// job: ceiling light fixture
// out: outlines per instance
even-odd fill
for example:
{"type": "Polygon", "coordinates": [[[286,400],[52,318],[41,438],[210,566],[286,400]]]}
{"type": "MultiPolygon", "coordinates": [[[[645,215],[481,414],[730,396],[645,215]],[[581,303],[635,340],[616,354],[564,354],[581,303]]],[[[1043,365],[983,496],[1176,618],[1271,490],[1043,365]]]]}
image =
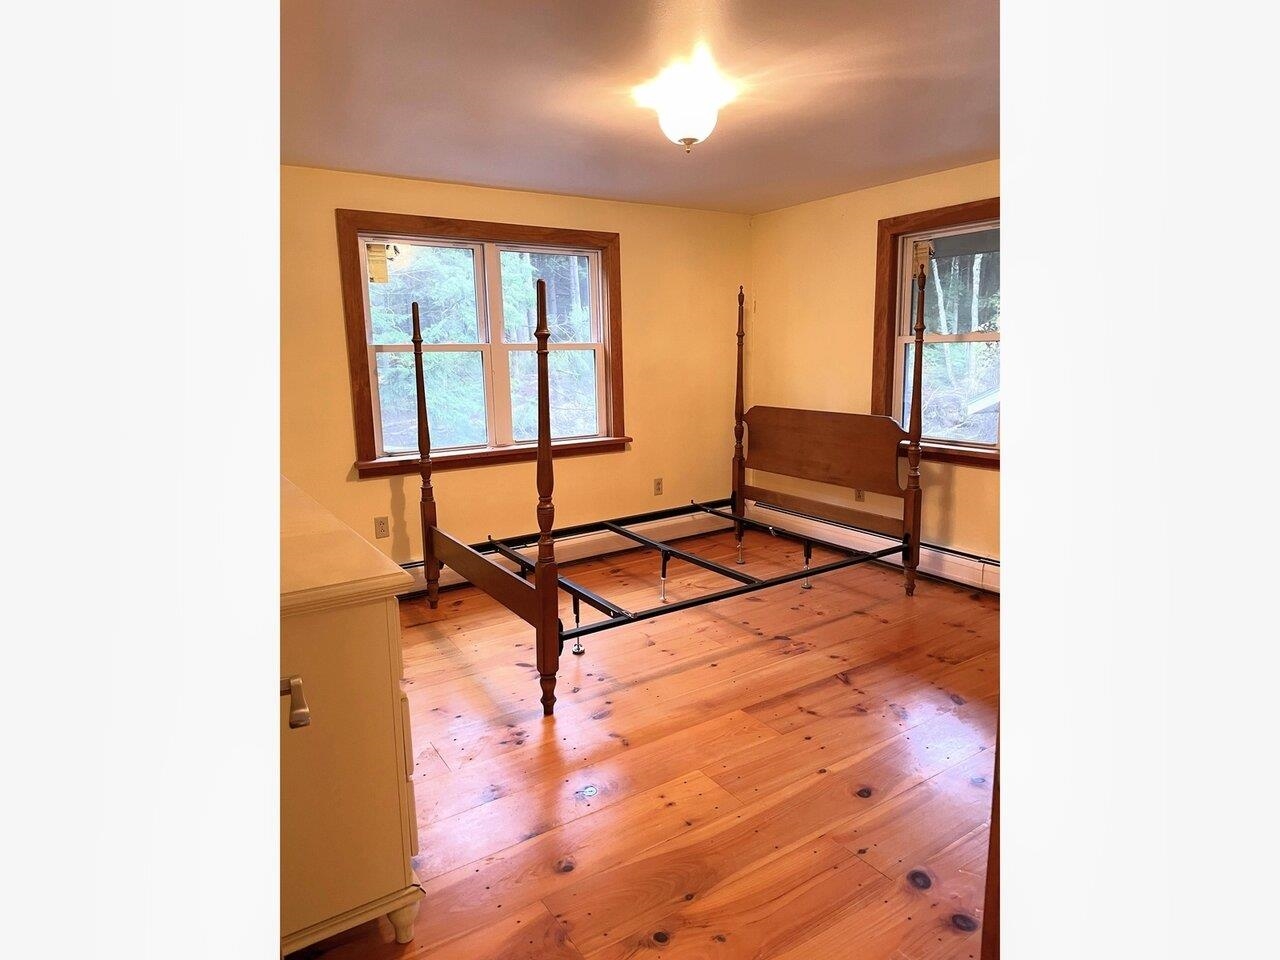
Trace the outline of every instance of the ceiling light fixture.
{"type": "Polygon", "coordinates": [[[660,129],[672,142],[683,145],[687,154],[692,145],[706,139],[716,126],[719,109],[736,99],[739,86],[719,70],[706,43],[699,41],[689,59],[678,59],[669,64],[654,78],[633,88],[633,96],[637,105],[657,111],[660,129]]]}

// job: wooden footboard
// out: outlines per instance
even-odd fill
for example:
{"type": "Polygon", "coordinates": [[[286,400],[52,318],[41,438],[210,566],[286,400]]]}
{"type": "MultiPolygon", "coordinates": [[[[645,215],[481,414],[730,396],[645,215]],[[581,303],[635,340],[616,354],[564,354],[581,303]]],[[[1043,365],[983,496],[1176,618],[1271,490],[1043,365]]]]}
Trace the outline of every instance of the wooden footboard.
{"type": "Polygon", "coordinates": [[[535,626],[539,624],[540,609],[535,585],[517,575],[438,528],[432,528],[434,549],[437,559],[530,624],[535,626]]]}

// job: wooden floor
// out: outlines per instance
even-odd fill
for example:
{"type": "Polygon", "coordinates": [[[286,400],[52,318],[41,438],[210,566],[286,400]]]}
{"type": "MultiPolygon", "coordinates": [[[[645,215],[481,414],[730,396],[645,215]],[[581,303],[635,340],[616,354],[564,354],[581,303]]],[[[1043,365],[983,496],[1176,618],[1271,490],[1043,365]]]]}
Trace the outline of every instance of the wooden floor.
{"type": "MultiPolygon", "coordinates": [[[[900,571],[869,565],[824,575],[808,590],[788,585],[586,637],[584,657],[563,656],[555,718],[541,718],[531,630],[473,588],[446,592],[436,613],[419,600],[402,603],[405,674],[412,707],[421,852],[414,865],[426,890],[412,944],[397,947],[385,918],[299,953],[310,958],[418,957],[430,960],[684,958],[977,958],[980,948],[998,692],[998,598],[927,580],[906,599],[900,571]]],[[[574,579],[632,610],[656,604],[658,556],[637,551],[572,565],[574,579]]],[[[799,567],[798,545],[749,532],[746,571],[770,575],[799,567]]],[[[715,575],[673,560],[667,598],[675,600],[727,585],[715,575]]],[[[733,543],[728,533],[685,541],[706,557],[729,563],[733,543]]]]}

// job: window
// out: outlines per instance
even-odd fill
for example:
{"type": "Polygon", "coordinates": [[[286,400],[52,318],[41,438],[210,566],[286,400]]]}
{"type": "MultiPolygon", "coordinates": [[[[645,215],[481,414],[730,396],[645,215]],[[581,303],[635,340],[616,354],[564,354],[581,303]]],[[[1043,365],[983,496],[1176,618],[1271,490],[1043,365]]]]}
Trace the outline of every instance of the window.
{"type": "Polygon", "coordinates": [[[536,432],[535,280],[547,283],[551,424],[558,454],[622,450],[621,348],[617,234],[598,233],[338,210],[339,239],[361,477],[416,470],[417,431],[411,303],[419,305],[433,457],[441,468],[533,458],[536,432]]]}
{"type": "Polygon", "coordinates": [[[905,425],[911,416],[911,373],[914,360],[914,328],[919,295],[913,282],[916,262],[926,264],[922,438],[991,447],[999,444],[1000,370],[1000,229],[996,222],[900,238],[900,322],[896,346],[895,414],[905,425]]]}
{"type": "Polygon", "coordinates": [[[999,464],[1000,374],[1000,253],[999,200],[992,199],[882,220],[879,227],[872,410],[908,424],[913,403],[911,378],[917,293],[913,281],[918,262],[926,265],[924,357],[921,413],[925,458],[990,466],[999,464]]]}

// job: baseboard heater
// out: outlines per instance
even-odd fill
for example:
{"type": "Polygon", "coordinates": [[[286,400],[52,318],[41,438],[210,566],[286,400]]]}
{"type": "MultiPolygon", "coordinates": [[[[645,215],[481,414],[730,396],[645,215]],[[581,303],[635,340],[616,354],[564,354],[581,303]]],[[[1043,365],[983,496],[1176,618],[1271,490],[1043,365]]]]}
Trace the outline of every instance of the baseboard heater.
{"type": "MultiPolygon", "coordinates": [[[[874,552],[892,546],[895,541],[883,535],[801,514],[760,502],[748,501],[745,515],[765,523],[775,523],[798,533],[811,533],[814,537],[868,552],[874,552]]],[[[929,576],[999,593],[999,562],[923,542],[918,570],[929,576]]],[[[707,513],[685,513],[677,511],[657,511],[651,519],[630,524],[630,528],[655,540],[672,540],[728,529],[733,525],[707,513]]],[[[637,549],[635,542],[608,531],[595,531],[586,534],[558,536],[555,543],[556,559],[561,564],[637,549]]],[[[421,559],[400,565],[414,578],[414,585],[399,596],[408,597],[425,591],[421,559]]],[[[466,582],[454,571],[446,567],[441,571],[440,587],[457,586],[466,582]]],[[[516,551],[531,560],[536,559],[537,545],[516,551]]],[[[494,562],[501,562],[514,572],[518,572],[517,564],[494,557],[494,562]]],[[[888,558],[881,562],[901,566],[900,558],[888,558]]]]}
{"type": "MultiPolygon", "coordinates": [[[[775,523],[797,533],[810,533],[816,537],[867,552],[882,550],[896,542],[893,538],[859,528],[824,520],[762,502],[748,501],[745,516],[766,523],[775,523]]],[[[1001,590],[999,582],[1000,564],[996,559],[986,558],[922,541],[918,571],[933,577],[997,593],[1001,590]]],[[[901,558],[890,557],[879,561],[886,564],[901,566],[901,558]]]]}

